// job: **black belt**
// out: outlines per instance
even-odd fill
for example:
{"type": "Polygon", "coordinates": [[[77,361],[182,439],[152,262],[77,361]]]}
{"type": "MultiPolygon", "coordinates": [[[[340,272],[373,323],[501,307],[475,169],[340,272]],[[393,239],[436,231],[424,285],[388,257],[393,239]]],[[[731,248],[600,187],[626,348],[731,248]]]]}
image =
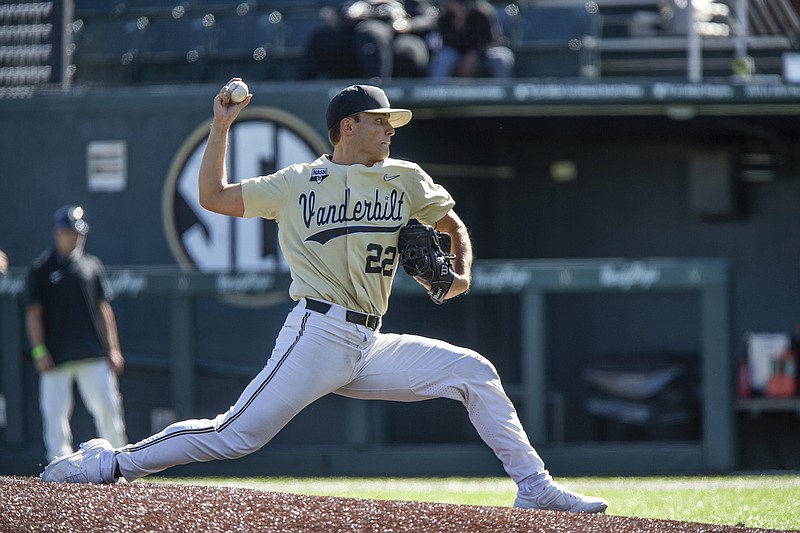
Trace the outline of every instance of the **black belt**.
{"type": "MultiPolygon", "coordinates": [[[[346,321],[367,327],[373,330],[377,329],[379,325],[381,317],[378,315],[366,314],[349,310],[346,310],[346,321]]],[[[332,306],[331,304],[307,298],[306,299],[306,308],[322,314],[326,314],[332,306]]]]}

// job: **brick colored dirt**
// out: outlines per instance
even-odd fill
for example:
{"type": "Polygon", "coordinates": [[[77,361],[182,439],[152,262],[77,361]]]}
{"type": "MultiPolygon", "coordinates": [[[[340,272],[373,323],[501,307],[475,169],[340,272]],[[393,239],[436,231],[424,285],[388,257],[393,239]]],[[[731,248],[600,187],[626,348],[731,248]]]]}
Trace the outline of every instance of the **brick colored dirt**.
{"type": "Polygon", "coordinates": [[[654,532],[658,533],[697,532],[715,533],[769,531],[738,527],[602,515],[591,515],[497,507],[308,496],[244,489],[149,483],[123,483],[112,485],[88,485],[42,482],[36,477],[0,477],[0,532],[154,531],[197,532],[247,531],[272,532],[461,532],[654,532]]]}

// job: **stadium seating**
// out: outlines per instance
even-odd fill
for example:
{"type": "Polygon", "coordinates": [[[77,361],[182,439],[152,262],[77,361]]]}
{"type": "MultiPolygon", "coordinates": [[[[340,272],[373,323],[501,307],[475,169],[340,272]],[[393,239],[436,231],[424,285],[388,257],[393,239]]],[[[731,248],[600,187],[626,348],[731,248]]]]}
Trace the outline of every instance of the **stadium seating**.
{"type": "MultiPolygon", "coordinates": [[[[113,83],[224,80],[232,72],[254,80],[296,80],[308,37],[323,24],[320,10],[334,8],[345,0],[80,0],[76,5],[76,24],[83,25],[76,34],[76,80],[113,83]]],[[[559,77],[607,78],[617,76],[664,76],[687,77],[687,42],[684,35],[676,34],[663,22],[658,0],[492,0],[509,46],[516,54],[515,76],[522,78],[559,77]]],[[[795,50],[800,39],[800,18],[790,0],[748,0],[748,53],[754,57],[757,73],[780,74],[783,52],[795,50]]],[[[730,36],[703,38],[703,64],[705,76],[728,76],[737,46],[734,24],[738,2],[717,0],[731,11],[730,21],[708,20],[717,29],[727,25],[730,36]]]]}
{"type": "Polygon", "coordinates": [[[98,16],[77,21],[74,25],[73,37],[75,41],[75,51],[76,78],[82,81],[113,84],[138,82],[138,60],[144,33],[146,29],[142,21],[116,16],[98,16]]]}
{"type": "Polygon", "coordinates": [[[187,7],[191,6],[191,3],[185,3],[180,0],[117,0],[124,2],[125,10],[128,14],[137,15],[160,16],[166,13],[171,13],[175,7],[182,8],[185,12],[187,7]]]}
{"type": "Polygon", "coordinates": [[[298,9],[281,13],[280,30],[276,44],[276,76],[280,79],[297,79],[299,75],[300,64],[302,60],[307,42],[312,33],[318,29],[324,24],[318,9],[298,9]]]}
{"type": "Polygon", "coordinates": [[[215,29],[215,17],[211,14],[200,15],[194,14],[178,18],[168,17],[153,17],[149,22],[139,57],[140,80],[144,82],[154,82],[159,83],[204,81],[207,77],[205,70],[208,48],[215,29]]]}
{"type": "MultiPolygon", "coordinates": [[[[616,76],[660,76],[686,79],[688,66],[688,44],[685,25],[675,24],[660,13],[658,0],[623,2],[619,0],[598,0],[602,23],[599,39],[589,42],[598,75],[605,78],[616,76]],[[631,24],[636,20],[651,21],[651,28],[631,24]]],[[[737,52],[744,42],[748,54],[754,59],[756,74],[779,76],[782,72],[782,53],[796,48],[796,34],[800,25],[796,11],[788,0],[748,0],[748,31],[742,42],[737,42],[738,1],[718,1],[705,4],[705,8],[695,12],[695,27],[701,38],[702,76],[729,78],[733,73],[732,64],[737,52]]]]}
{"type": "Polygon", "coordinates": [[[73,12],[76,19],[81,19],[85,17],[104,16],[116,16],[122,14],[126,9],[126,5],[125,0],[75,0],[73,12]]]}
{"type": "Polygon", "coordinates": [[[213,43],[208,52],[208,63],[209,79],[225,82],[234,74],[247,80],[263,80],[272,78],[275,61],[275,45],[279,30],[280,19],[275,14],[248,12],[241,15],[235,13],[216,16],[216,31],[213,39],[213,43]]]}
{"type": "Polygon", "coordinates": [[[519,42],[519,38],[521,15],[521,11],[520,6],[512,2],[503,2],[494,5],[497,16],[503,31],[506,45],[514,47],[515,43],[519,42]]]}
{"type": "Polygon", "coordinates": [[[583,42],[588,37],[595,37],[599,29],[599,20],[597,12],[591,3],[574,6],[558,7],[541,7],[530,5],[522,9],[517,28],[512,29],[513,46],[516,56],[516,73],[518,77],[577,77],[582,75],[583,64],[587,62],[583,57],[583,42]]]}
{"type": "Polygon", "coordinates": [[[787,35],[796,39],[800,34],[800,17],[789,0],[750,0],[748,13],[749,25],[752,33],[758,34],[787,35]]]}

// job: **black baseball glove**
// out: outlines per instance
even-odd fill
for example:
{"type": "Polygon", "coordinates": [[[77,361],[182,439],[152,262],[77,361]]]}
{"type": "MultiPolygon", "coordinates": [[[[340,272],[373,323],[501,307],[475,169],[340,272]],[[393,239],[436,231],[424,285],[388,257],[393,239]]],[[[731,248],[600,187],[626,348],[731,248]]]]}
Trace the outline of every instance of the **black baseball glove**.
{"type": "Polygon", "coordinates": [[[451,260],[456,256],[450,254],[451,241],[449,234],[437,231],[430,227],[413,220],[401,229],[398,242],[399,262],[407,274],[423,281],[429,286],[428,294],[435,303],[442,304],[453,282],[455,274],[452,268],[451,260]]]}

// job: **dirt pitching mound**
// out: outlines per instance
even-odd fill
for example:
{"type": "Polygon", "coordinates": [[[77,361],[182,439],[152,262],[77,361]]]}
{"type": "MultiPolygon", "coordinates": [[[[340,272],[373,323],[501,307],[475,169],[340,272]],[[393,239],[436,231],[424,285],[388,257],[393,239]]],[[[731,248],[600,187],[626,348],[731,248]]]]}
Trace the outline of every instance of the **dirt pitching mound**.
{"type": "Polygon", "coordinates": [[[42,482],[36,477],[0,477],[0,532],[104,531],[109,532],[160,531],[189,532],[255,531],[264,532],[460,532],[664,532],[728,532],[767,531],[737,527],[601,515],[593,515],[496,507],[307,496],[243,489],[148,483],[123,483],[112,485],[90,485],[42,482]]]}

